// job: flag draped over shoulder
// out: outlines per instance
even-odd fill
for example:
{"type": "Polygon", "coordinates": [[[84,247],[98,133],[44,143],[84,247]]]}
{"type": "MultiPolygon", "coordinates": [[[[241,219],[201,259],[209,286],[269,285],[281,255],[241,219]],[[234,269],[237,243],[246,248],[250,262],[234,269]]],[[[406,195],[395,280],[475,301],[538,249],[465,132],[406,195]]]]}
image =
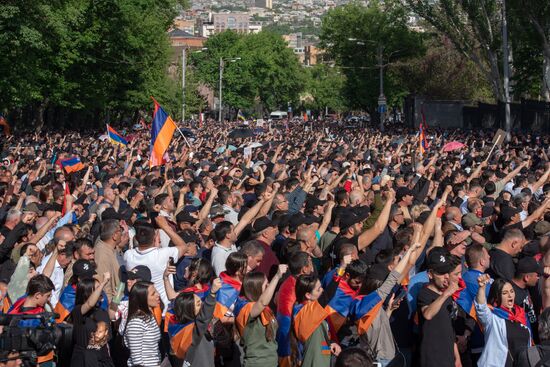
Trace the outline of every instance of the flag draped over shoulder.
{"type": "Polygon", "coordinates": [[[166,151],[170,143],[177,126],[170,116],[166,113],[156,100],[153,99],[154,103],[154,108],[153,119],[151,128],[150,163],[150,167],[162,165],[165,161],[163,158],[166,151]]]}
{"type": "Polygon", "coordinates": [[[229,276],[224,272],[220,273],[220,278],[222,282],[222,286],[216,295],[216,302],[214,312],[214,317],[221,319],[230,308],[234,304],[237,299],[239,295],[242,284],[238,281],[234,279],[229,276]]]}
{"type": "Polygon", "coordinates": [[[375,291],[367,295],[361,295],[356,298],[352,307],[351,312],[351,318],[356,321],[357,326],[358,334],[362,335],[366,333],[372,324],[372,323],[382,308],[383,301],[380,297],[375,291]]]}
{"type": "MultiPolygon", "coordinates": [[[[333,340],[338,340],[336,335],[346,321],[353,303],[357,295],[355,291],[350,287],[348,283],[343,280],[338,282],[338,287],[335,294],[328,304],[330,314],[327,320],[330,326],[331,336],[333,340]]],[[[337,278],[337,275],[333,276],[337,278]]]]}
{"type": "Polygon", "coordinates": [[[108,137],[111,143],[126,146],[129,142],[120,134],[108,124],[107,125],[107,131],[108,137]]]}

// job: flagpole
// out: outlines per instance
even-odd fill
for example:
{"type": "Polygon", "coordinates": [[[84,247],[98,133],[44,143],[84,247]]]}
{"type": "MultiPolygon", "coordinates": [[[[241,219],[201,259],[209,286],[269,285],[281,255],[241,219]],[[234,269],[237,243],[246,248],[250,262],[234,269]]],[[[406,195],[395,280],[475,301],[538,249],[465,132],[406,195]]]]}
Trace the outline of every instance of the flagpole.
{"type": "Polygon", "coordinates": [[[185,136],[184,135],[180,128],[179,128],[176,123],[176,127],[178,131],[184,139],[189,148],[192,149],[192,147],[185,136]]]}

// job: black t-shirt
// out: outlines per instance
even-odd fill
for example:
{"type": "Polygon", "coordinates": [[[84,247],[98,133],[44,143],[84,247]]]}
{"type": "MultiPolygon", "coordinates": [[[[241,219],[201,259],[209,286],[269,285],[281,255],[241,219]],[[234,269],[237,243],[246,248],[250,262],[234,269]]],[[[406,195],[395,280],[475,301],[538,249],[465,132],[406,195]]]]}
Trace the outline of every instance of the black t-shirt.
{"type": "Polygon", "coordinates": [[[446,299],[438,313],[430,320],[423,319],[422,311],[422,307],[431,305],[440,295],[425,286],[419,292],[417,298],[417,307],[419,315],[421,334],[420,354],[422,367],[455,367],[454,351],[455,335],[452,323],[459,309],[450,296],[446,299]]]}
{"type": "Polygon", "coordinates": [[[513,282],[511,283],[515,292],[515,298],[514,303],[524,309],[526,314],[527,318],[531,324],[537,323],[537,317],[533,303],[530,296],[529,290],[525,288],[521,288],[513,282]]]}
{"type": "Polygon", "coordinates": [[[515,265],[512,256],[505,252],[497,248],[490,250],[490,267],[486,272],[494,279],[501,278],[510,281],[513,279],[515,272],[515,265]]]}
{"type": "Polygon", "coordinates": [[[102,321],[106,323],[109,328],[110,324],[110,319],[107,311],[97,307],[91,310],[86,314],[82,316],[81,309],[82,305],[76,305],[71,314],[73,325],[73,344],[86,348],[88,345],[92,334],[96,329],[98,322],[102,321]]]}
{"type": "Polygon", "coordinates": [[[513,322],[509,320],[505,320],[506,326],[506,333],[508,349],[507,359],[504,367],[511,367],[515,365],[514,362],[518,360],[519,354],[523,351],[528,348],[530,335],[528,329],[524,326],[517,322],[513,322]]]}

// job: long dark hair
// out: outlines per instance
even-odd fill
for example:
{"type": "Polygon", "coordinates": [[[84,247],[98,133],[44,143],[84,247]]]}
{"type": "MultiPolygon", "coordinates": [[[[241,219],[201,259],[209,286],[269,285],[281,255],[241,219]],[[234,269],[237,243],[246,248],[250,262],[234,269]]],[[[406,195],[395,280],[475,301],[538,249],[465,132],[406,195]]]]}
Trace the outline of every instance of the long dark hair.
{"type": "Polygon", "coordinates": [[[500,278],[496,279],[495,279],[491,286],[487,302],[491,305],[495,306],[500,307],[501,305],[502,290],[505,285],[510,282],[500,278]]]}
{"type": "MultiPolygon", "coordinates": [[[[241,296],[243,296],[250,301],[257,302],[261,296],[263,292],[263,285],[266,278],[264,274],[260,272],[250,272],[252,273],[247,273],[244,277],[241,290],[241,296]]],[[[274,340],[274,320],[270,320],[272,321],[265,327],[265,336],[267,341],[269,342],[274,340]]]]}
{"type": "Polygon", "coordinates": [[[261,295],[263,290],[262,291],[263,284],[266,278],[264,274],[260,272],[251,272],[246,274],[243,280],[241,291],[241,296],[243,296],[249,300],[254,302],[258,301],[261,295]]]}
{"type": "Polygon", "coordinates": [[[183,324],[187,323],[196,319],[195,312],[195,300],[193,292],[182,292],[176,297],[174,301],[173,308],[175,315],[179,323],[183,324]]]}
{"type": "Polygon", "coordinates": [[[226,261],[226,274],[230,276],[235,276],[239,270],[244,275],[246,271],[248,260],[247,256],[245,254],[238,252],[234,252],[229,255],[226,261]]]}
{"type": "Polygon", "coordinates": [[[296,298],[296,302],[299,303],[306,301],[306,293],[311,293],[314,289],[318,279],[314,274],[304,274],[297,277],[296,282],[295,288],[296,298]]]}
{"type": "Polygon", "coordinates": [[[139,317],[147,320],[153,316],[148,304],[148,288],[154,283],[146,281],[138,281],[132,288],[129,295],[127,325],[131,319],[135,317],[139,317]]]}
{"type": "Polygon", "coordinates": [[[79,305],[83,305],[94,291],[95,287],[95,279],[91,278],[85,278],[80,280],[77,284],[75,300],[75,306],[79,305]]]}
{"type": "Polygon", "coordinates": [[[189,267],[189,281],[188,286],[193,286],[197,284],[209,284],[214,277],[214,272],[210,262],[203,258],[196,258],[198,259],[193,259],[189,267]]]}

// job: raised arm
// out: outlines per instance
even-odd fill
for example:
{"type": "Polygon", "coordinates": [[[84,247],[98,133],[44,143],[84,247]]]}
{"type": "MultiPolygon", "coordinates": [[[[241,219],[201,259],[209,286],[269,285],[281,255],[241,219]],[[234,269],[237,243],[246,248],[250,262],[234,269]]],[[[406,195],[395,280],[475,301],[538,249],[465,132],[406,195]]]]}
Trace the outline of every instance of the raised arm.
{"type": "Polygon", "coordinates": [[[250,313],[250,318],[254,318],[258,317],[265,308],[269,306],[274,293],[280,279],[286,273],[288,269],[288,265],[282,264],[278,266],[278,270],[277,272],[270,282],[267,287],[262,293],[259,299],[253,306],[250,313]]]}
{"type": "Polygon", "coordinates": [[[532,224],[533,222],[545,214],[546,209],[550,207],[550,197],[548,197],[539,208],[538,208],[522,222],[523,229],[524,228],[525,228],[532,224]]]}
{"type": "Polygon", "coordinates": [[[358,250],[361,251],[370,245],[384,230],[388,223],[391,208],[395,196],[395,192],[391,189],[386,192],[386,202],[379,217],[375,223],[373,227],[366,230],[359,235],[358,242],[358,250]]]}
{"type": "Polygon", "coordinates": [[[423,316],[426,320],[430,320],[434,318],[440,310],[447,298],[451,297],[458,289],[458,285],[455,281],[449,285],[449,286],[436,300],[429,305],[422,307],[421,311],[423,316]]]}
{"type": "Polygon", "coordinates": [[[96,305],[100,298],[102,293],[105,286],[110,280],[111,276],[109,272],[103,273],[103,278],[99,285],[94,290],[81,307],[81,313],[84,315],[89,311],[96,305]]]}
{"type": "Polygon", "coordinates": [[[258,202],[243,215],[241,219],[235,227],[234,230],[235,235],[238,237],[239,235],[244,229],[256,216],[265,202],[265,196],[262,196],[258,202]]]}

